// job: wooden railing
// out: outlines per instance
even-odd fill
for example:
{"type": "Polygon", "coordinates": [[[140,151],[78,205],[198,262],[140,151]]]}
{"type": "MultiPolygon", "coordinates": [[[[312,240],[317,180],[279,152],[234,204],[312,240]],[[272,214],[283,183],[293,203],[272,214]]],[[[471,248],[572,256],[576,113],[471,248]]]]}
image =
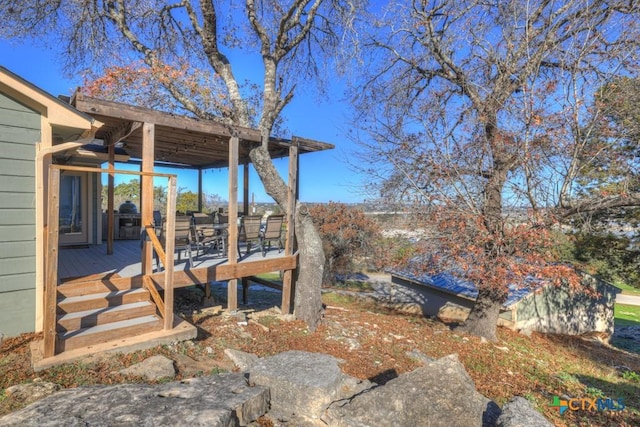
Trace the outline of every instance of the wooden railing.
{"type": "Polygon", "coordinates": [[[101,169],[86,167],[55,165],[50,165],[48,181],[47,222],[45,229],[45,245],[47,252],[45,259],[45,268],[43,328],[44,338],[43,357],[47,358],[55,355],[56,341],[58,265],[60,177],[63,170],[79,172],[118,174],[168,178],[165,248],[163,248],[148,219],[143,218],[145,228],[154,248],[158,254],[165,269],[164,280],[164,301],[159,293],[154,282],[148,274],[143,275],[143,286],[148,289],[152,298],[164,320],[164,330],[173,329],[173,279],[174,267],[173,259],[167,264],[167,254],[173,254],[175,249],[176,175],[147,172],[101,169]]]}

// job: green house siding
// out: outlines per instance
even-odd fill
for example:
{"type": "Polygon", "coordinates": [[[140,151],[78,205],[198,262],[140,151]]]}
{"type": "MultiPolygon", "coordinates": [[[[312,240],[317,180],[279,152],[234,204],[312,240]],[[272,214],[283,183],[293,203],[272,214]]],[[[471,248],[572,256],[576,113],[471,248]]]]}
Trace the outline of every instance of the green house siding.
{"type": "Polygon", "coordinates": [[[35,158],[36,154],[35,145],[40,138],[40,114],[32,110],[4,94],[0,94],[0,201],[0,278],[0,330],[8,336],[35,330],[35,239],[36,235],[35,218],[35,158]]]}

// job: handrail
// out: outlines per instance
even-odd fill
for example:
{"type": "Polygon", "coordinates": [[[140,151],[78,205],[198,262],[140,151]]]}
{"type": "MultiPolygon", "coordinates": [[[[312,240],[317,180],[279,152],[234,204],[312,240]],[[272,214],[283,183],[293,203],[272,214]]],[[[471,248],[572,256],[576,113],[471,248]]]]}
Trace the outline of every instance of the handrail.
{"type": "Polygon", "coordinates": [[[157,289],[150,276],[144,275],[142,279],[143,285],[149,292],[160,313],[161,317],[164,318],[165,316],[165,305],[157,289]]]}
{"type": "Polygon", "coordinates": [[[143,226],[146,231],[148,236],[152,243],[153,247],[157,254],[159,259],[163,266],[166,265],[166,254],[162,245],[160,241],[155,233],[155,227],[148,223],[143,225],[143,226]]]}
{"type": "Polygon", "coordinates": [[[168,178],[175,177],[175,174],[160,173],[150,172],[134,171],[124,170],[113,170],[79,166],[72,166],[57,164],[53,164],[49,167],[57,169],[80,172],[102,173],[111,174],[111,173],[118,174],[144,176],[161,177],[168,178]]]}

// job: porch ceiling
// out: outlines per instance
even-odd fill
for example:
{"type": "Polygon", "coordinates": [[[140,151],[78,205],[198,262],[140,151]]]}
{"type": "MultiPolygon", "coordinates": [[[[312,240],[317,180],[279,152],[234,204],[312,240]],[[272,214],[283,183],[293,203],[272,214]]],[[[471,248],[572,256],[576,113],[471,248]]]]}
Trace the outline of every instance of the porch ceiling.
{"type": "MultiPolygon", "coordinates": [[[[229,141],[232,136],[240,137],[239,164],[250,163],[249,150],[261,141],[259,130],[224,124],[216,121],[201,120],[145,108],[83,96],[80,92],[71,100],[76,109],[90,115],[104,124],[96,134],[96,138],[106,141],[120,141],[131,158],[142,159],[142,123],[155,123],[155,161],[159,164],[165,163],[196,168],[212,168],[227,167],[229,160],[229,141]]],[[[286,157],[293,142],[298,144],[299,154],[332,149],[335,145],[294,136],[292,140],[272,138],[269,144],[269,151],[272,158],[286,157]]]]}

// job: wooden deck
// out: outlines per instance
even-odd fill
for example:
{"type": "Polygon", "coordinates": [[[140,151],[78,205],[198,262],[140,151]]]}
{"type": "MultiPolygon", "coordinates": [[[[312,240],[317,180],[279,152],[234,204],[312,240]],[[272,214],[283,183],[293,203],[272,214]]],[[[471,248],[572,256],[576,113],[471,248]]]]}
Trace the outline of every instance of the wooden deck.
{"type": "MultiPolygon", "coordinates": [[[[116,240],[114,244],[114,251],[113,255],[107,255],[106,243],[81,247],[61,247],[59,252],[58,265],[59,276],[62,281],[79,278],[109,276],[116,278],[129,278],[141,275],[141,245],[139,240],[116,240]]],[[[174,257],[174,270],[188,276],[190,272],[215,269],[219,267],[224,270],[229,264],[227,258],[219,256],[214,251],[196,256],[195,249],[192,249],[193,265],[189,263],[187,253],[183,250],[178,262],[178,250],[174,257]]],[[[278,267],[272,270],[267,266],[274,266],[278,264],[278,260],[287,260],[284,251],[280,252],[275,248],[271,249],[264,258],[258,248],[253,248],[249,256],[245,256],[245,247],[241,246],[242,256],[236,265],[236,269],[242,270],[243,266],[253,265],[264,262],[267,270],[263,272],[278,271],[278,267]]],[[[158,272],[156,264],[154,259],[154,272],[158,272]]]]}

